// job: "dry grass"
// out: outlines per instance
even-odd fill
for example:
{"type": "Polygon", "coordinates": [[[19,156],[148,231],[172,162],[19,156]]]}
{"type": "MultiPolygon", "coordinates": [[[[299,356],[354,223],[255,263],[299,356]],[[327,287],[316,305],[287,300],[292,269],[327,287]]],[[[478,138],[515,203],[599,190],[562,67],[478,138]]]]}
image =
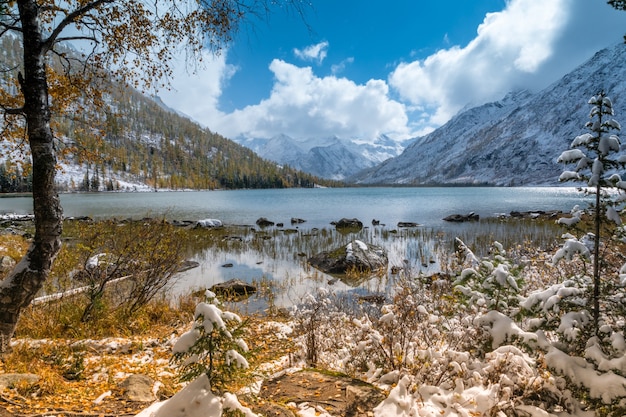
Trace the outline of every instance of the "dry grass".
{"type": "MultiPolygon", "coordinates": [[[[22,317],[26,325],[20,326],[20,335],[13,343],[13,350],[0,359],[0,373],[35,373],[41,378],[36,385],[23,384],[13,387],[2,394],[3,404],[9,411],[21,415],[48,415],[51,411],[78,413],[88,411],[88,415],[133,415],[148,405],[140,403],[133,403],[125,400],[119,384],[132,373],[146,375],[162,384],[158,392],[158,399],[168,398],[180,389],[177,371],[170,363],[172,339],[188,330],[196,300],[191,297],[184,297],[176,307],[160,301],[146,307],[136,319],[141,325],[130,323],[118,323],[118,332],[111,331],[108,337],[102,338],[69,337],[67,331],[63,336],[39,329],[32,325],[46,314],[31,307],[22,317]],[[112,393],[99,404],[94,404],[94,400],[108,391],[112,393]],[[130,327],[143,328],[143,332],[128,336],[131,332],[130,327]]],[[[232,392],[250,384],[252,379],[271,371],[263,365],[290,355],[295,349],[290,339],[277,337],[276,322],[264,317],[248,317],[248,334],[245,338],[253,354],[250,360],[251,370],[234,381],[229,388],[232,392]]]]}

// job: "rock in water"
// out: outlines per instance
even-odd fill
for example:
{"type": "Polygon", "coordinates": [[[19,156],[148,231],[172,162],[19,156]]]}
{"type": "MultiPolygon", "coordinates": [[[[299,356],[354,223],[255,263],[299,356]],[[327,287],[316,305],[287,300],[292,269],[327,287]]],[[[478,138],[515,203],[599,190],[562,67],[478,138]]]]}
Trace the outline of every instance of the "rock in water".
{"type": "Polygon", "coordinates": [[[355,233],[360,231],[363,227],[363,223],[359,220],[355,218],[351,219],[343,218],[341,220],[332,222],[330,223],[341,233],[355,233]]]}
{"type": "Polygon", "coordinates": [[[248,296],[252,294],[256,293],[257,289],[256,287],[241,280],[237,279],[231,279],[231,280],[213,285],[209,290],[219,296],[233,297],[237,297],[248,296]]]}
{"type": "Polygon", "coordinates": [[[471,212],[466,215],[458,214],[449,215],[443,219],[444,221],[455,222],[457,222],[478,221],[480,217],[479,216],[479,215],[473,212],[471,212]]]}
{"type": "Polygon", "coordinates": [[[262,228],[265,227],[273,226],[276,224],[264,217],[260,217],[256,222],[257,225],[262,228]]]}
{"type": "Polygon", "coordinates": [[[322,252],[313,256],[308,259],[309,264],[323,272],[331,274],[345,274],[349,272],[354,271],[361,273],[378,273],[386,269],[388,265],[388,259],[386,251],[381,247],[374,245],[370,245],[358,240],[354,240],[346,245],[331,251],[322,252]]]}

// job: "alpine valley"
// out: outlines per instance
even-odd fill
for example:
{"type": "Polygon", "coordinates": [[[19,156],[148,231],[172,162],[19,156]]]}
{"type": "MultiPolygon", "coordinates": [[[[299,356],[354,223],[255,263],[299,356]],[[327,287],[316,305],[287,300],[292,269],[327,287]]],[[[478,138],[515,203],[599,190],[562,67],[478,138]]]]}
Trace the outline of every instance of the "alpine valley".
{"type": "MultiPolygon", "coordinates": [[[[287,166],[281,166],[258,156],[252,151],[204,127],[164,105],[160,99],[145,95],[133,88],[109,80],[104,82],[104,106],[86,98],[68,115],[53,114],[52,126],[57,138],[56,144],[60,158],[56,179],[57,188],[61,191],[144,191],[164,189],[216,189],[310,187],[343,185],[336,182],[315,177],[287,166]]],[[[0,192],[21,192],[30,190],[29,175],[20,175],[29,171],[29,158],[22,146],[23,140],[0,140],[0,192]]],[[[17,78],[15,73],[20,66],[21,54],[20,44],[15,37],[7,35],[0,38],[0,83],[9,91],[15,91],[12,81],[17,78]]],[[[63,52],[74,59],[80,59],[79,53],[69,47],[63,52]]],[[[58,61],[52,60],[51,66],[59,65],[58,61]]]]}

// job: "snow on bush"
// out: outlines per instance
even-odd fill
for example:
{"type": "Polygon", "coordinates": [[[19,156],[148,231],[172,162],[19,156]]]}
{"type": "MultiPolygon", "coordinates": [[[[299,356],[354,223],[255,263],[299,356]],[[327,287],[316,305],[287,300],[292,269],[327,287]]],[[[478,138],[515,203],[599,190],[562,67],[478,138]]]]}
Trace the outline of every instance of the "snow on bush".
{"type": "Polygon", "coordinates": [[[245,369],[249,366],[246,356],[248,352],[248,346],[241,337],[245,331],[245,324],[238,315],[221,309],[218,301],[212,292],[207,291],[207,301],[199,303],[195,310],[193,327],[179,338],[174,345],[172,361],[179,369],[182,381],[189,381],[197,379],[200,375],[206,375],[213,389],[220,391],[224,389],[226,384],[236,375],[238,370],[245,369]]]}
{"type": "MultiPolygon", "coordinates": [[[[626,342],[623,330],[626,320],[621,316],[621,330],[614,325],[604,325],[601,339],[590,332],[592,317],[587,308],[593,280],[583,274],[530,291],[525,269],[511,260],[502,246],[495,242],[488,258],[479,259],[459,240],[459,263],[454,276],[447,280],[439,278],[436,286],[430,277],[400,278],[396,281],[392,302],[377,307],[364,303],[352,304],[326,290],[320,290],[295,309],[295,320],[309,324],[300,328],[300,346],[312,348],[310,331],[315,333],[315,354],[318,366],[339,371],[375,384],[389,392],[388,398],[373,410],[375,416],[565,416],[623,415],[626,387],[626,342]]],[[[555,273],[555,265],[548,261],[545,266],[555,273]]],[[[558,265],[568,260],[564,257],[558,265]]]]}
{"type": "Polygon", "coordinates": [[[241,405],[236,396],[230,393],[226,393],[220,397],[212,392],[208,376],[203,374],[190,383],[168,400],[153,404],[135,416],[138,417],[219,417],[227,410],[239,411],[245,417],[255,417],[258,416],[248,408],[241,405]]]}

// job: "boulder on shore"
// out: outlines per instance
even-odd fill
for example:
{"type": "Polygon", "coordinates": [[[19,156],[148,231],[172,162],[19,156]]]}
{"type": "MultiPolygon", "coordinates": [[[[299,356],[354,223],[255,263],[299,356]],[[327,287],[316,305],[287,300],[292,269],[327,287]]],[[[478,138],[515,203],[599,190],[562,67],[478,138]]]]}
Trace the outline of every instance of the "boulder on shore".
{"type": "Polygon", "coordinates": [[[153,379],[145,375],[135,374],[126,378],[120,385],[123,392],[123,398],[128,401],[137,402],[153,402],[156,398],[153,390],[155,382],[153,379]]]}
{"type": "Polygon", "coordinates": [[[477,221],[480,219],[479,215],[473,212],[471,212],[466,215],[458,214],[449,215],[443,219],[444,221],[453,222],[458,222],[477,221]]]}
{"type": "Polygon", "coordinates": [[[6,374],[0,374],[0,393],[6,389],[19,384],[34,385],[38,383],[40,379],[39,375],[31,374],[26,374],[8,373],[6,374]]]}
{"type": "Polygon", "coordinates": [[[363,417],[372,415],[371,410],[386,398],[384,392],[370,384],[347,376],[337,375],[310,370],[304,370],[293,373],[284,373],[274,378],[266,380],[262,383],[258,397],[265,400],[259,405],[251,404],[253,411],[259,414],[285,417],[295,415],[290,411],[285,409],[284,404],[293,403],[297,405],[304,403],[317,404],[323,404],[325,411],[324,415],[363,417]]]}
{"type": "Polygon", "coordinates": [[[388,264],[388,259],[386,251],[381,247],[374,245],[369,245],[359,240],[353,240],[353,241],[334,250],[322,252],[313,256],[308,259],[309,264],[325,273],[334,274],[344,274],[354,271],[367,274],[371,273],[374,274],[382,271],[386,271],[388,264]]]}
{"type": "Polygon", "coordinates": [[[0,256],[0,273],[8,272],[14,268],[16,264],[16,261],[8,255],[3,255],[5,256],[0,256]]]}

